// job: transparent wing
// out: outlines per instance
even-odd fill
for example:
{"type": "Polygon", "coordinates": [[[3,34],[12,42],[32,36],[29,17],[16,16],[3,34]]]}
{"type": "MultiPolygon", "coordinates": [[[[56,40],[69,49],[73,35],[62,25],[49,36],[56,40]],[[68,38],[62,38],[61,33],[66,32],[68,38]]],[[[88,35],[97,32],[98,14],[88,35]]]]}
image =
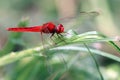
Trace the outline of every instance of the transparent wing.
{"type": "Polygon", "coordinates": [[[89,12],[80,12],[74,16],[68,17],[67,16],[63,18],[61,18],[54,22],[57,24],[63,24],[66,30],[71,28],[72,29],[76,27],[80,26],[80,24],[86,21],[90,21],[91,19],[91,21],[95,19],[95,17],[97,17],[100,13],[96,11],[93,11],[89,12]]]}

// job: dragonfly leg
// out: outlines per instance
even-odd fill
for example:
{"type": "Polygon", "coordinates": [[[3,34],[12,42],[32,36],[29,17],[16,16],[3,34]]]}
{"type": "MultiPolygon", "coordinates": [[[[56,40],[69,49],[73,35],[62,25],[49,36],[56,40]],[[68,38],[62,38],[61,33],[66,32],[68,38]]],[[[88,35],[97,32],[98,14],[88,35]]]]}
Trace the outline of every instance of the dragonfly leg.
{"type": "Polygon", "coordinates": [[[55,33],[51,33],[53,34],[49,37],[52,38],[53,37],[55,33]]]}
{"type": "MultiPolygon", "coordinates": [[[[42,42],[42,46],[45,51],[46,49],[46,47],[44,45],[44,39],[41,31],[40,34],[42,42]]],[[[43,52],[42,54],[45,56],[47,55],[43,52]]]]}
{"type": "Polygon", "coordinates": [[[58,38],[62,41],[63,41],[67,44],[65,40],[62,38],[64,36],[61,34],[57,34],[58,38]]]}
{"type": "Polygon", "coordinates": [[[58,44],[55,42],[53,37],[57,38],[57,37],[53,35],[56,33],[52,33],[52,35],[50,37],[51,41],[52,39],[53,45],[54,45],[58,44]]]}

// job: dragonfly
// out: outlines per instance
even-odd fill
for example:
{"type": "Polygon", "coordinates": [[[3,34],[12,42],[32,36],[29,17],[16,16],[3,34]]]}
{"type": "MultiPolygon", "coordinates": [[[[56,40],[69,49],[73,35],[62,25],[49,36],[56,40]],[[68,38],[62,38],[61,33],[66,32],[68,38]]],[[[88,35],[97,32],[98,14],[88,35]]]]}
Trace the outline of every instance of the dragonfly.
{"type": "Polygon", "coordinates": [[[91,16],[91,18],[98,15],[100,13],[93,11],[91,12],[81,12],[77,15],[69,17],[60,18],[59,20],[54,21],[50,21],[45,23],[41,25],[39,25],[28,27],[21,27],[23,26],[19,27],[20,26],[16,27],[13,27],[7,28],[7,31],[18,32],[40,32],[41,34],[42,45],[44,46],[44,43],[43,43],[45,39],[43,39],[43,34],[42,36],[43,33],[48,34],[50,34],[50,37],[53,43],[53,44],[57,44],[53,41],[52,37],[54,36],[55,38],[57,37],[53,35],[56,34],[57,34],[57,36],[59,40],[58,42],[57,43],[61,42],[62,40],[65,44],[66,42],[63,38],[64,36],[60,33],[68,33],[66,32],[65,31],[64,27],[66,27],[66,28],[71,26],[71,28],[76,26],[76,24],[79,25],[80,21],[79,23],[80,19],[79,18],[83,17],[87,17],[91,16]],[[67,22],[68,25],[67,26],[65,22],[67,22]],[[70,24],[69,26],[69,22],[70,20],[70,24]],[[74,24],[71,24],[72,23],[74,24]]]}
{"type": "MultiPolygon", "coordinates": [[[[29,27],[24,27],[26,28],[22,27],[18,27],[12,28],[14,27],[10,28],[7,28],[8,31],[17,32],[41,32],[41,35],[43,33],[47,34],[51,34],[50,38],[51,37],[55,35],[53,34],[61,35],[61,33],[67,33],[64,31],[64,27],[63,24],[59,23],[56,25],[55,22],[47,22],[42,25],[35,26],[29,27]]],[[[100,13],[93,11],[91,12],[81,12],[79,13],[86,14],[92,14],[97,15],[100,13]]],[[[69,17],[66,19],[70,19],[71,18],[71,19],[79,16],[73,16],[73,17],[69,17]]],[[[63,18],[63,21],[65,21],[65,18],[63,18]]],[[[61,19],[62,19],[62,18],[61,17],[61,19]]]]}
{"type": "Polygon", "coordinates": [[[56,25],[55,23],[51,22],[46,22],[48,23],[44,23],[43,25],[34,26],[30,27],[24,27],[26,28],[22,27],[11,28],[7,28],[8,31],[17,32],[40,32],[42,34],[43,33],[47,34],[51,34],[50,38],[51,37],[55,35],[53,34],[61,35],[61,33],[64,33],[64,26],[61,24],[56,25]]]}

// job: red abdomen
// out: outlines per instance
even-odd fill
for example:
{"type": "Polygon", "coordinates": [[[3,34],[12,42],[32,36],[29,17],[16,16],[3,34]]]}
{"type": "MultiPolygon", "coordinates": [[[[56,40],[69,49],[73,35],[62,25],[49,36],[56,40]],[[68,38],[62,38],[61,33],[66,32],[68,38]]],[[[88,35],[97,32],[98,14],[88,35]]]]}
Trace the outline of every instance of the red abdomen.
{"type": "Polygon", "coordinates": [[[36,26],[32,27],[22,28],[10,28],[6,29],[9,31],[18,32],[41,32],[41,26],[36,26]]]}

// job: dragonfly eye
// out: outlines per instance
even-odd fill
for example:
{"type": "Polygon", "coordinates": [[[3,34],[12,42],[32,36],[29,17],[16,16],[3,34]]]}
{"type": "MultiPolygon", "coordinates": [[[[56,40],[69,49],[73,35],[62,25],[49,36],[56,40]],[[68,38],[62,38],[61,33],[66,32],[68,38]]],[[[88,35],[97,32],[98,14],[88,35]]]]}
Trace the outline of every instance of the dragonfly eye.
{"type": "Polygon", "coordinates": [[[62,24],[59,24],[57,27],[57,33],[61,33],[64,32],[64,28],[62,24]]]}

